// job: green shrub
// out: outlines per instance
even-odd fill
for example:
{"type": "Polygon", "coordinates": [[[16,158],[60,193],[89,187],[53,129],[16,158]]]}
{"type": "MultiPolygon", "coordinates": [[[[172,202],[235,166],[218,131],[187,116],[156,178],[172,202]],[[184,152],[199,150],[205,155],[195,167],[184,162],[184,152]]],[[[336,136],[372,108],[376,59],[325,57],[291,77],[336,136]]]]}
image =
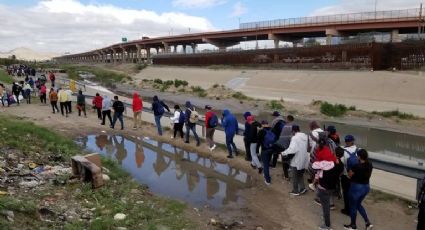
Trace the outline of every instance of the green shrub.
{"type": "Polygon", "coordinates": [[[205,97],[207,96],[207,92],[202,87],[198,86],[191,86],[191,88],[192,92],[193,92],[200,97],[205,97]]]}
{"type": "Polygon", "coordinates": [[[417,117],[412,114],[408,113],[401,112],[398,110],[394,110],[392,111],[385,111],[381,112],[373,111],[372,114],[379,115],[387,118],[392,117],[396,117],[404,120],[408,120],[417,119],[417,117]]]}
{"type": "Polygon", "coordinates": [[[342,116],[346,113],[348,109],[345,105],[339,104],[334,104],[334,105],[327,102],[322,102],[320,108],[321,113],[326,115],[329,116],[338,117],[342,116]]]}
{"type": "Polygon", "coordinates": [[[159,84],[163,84],[163,81],[160,79],[154,79],[154,83],[159,84]]]}
{"type": "Polygon", "coordinates": [[[142,70],[146,68],[148,66],[145,64],[138,64],[137,66],[137,70],[141,71],[142,70]]]}
{"type": "Polygon", "coordinates": [[[351,111],[356,111],[356,106],[351,106],[347,109],[351,111]]]}
{"type": "Polygon", "coordinates": [[[174,84],[175,88],[179,88],[181,86],[186,87],[188,84],[188,82],[184,80],[175,79],[174,82],[174,84]]]}
{"type": "Polygon", "coordinates": [[[271,101],[267,104],[270,109],[273,110],[279,111],[280,110],[284,109],[284,107],[281,102],[276,100],[273,100],[271,101]]]}
{"type": "Polygon", "coordinates": [[[174,81],[172,80],[168,80],[162,83],[165,85],[170,86],[174,84],[174,81]]]}
{"type": "Polygon", "coordinates": [[[250,99],[250,98],[241,92],[236,92],[232,94],[232,97],[239,100],[246,100],[250,99]]]}

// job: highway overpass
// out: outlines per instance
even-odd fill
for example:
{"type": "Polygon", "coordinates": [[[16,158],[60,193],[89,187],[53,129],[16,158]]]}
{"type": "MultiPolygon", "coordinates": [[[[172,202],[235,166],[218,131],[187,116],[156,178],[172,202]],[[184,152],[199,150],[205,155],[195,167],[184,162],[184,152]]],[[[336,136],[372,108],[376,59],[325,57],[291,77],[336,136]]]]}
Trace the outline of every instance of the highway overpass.
{"type": "Polygon", "coordinates": [[[354,36],[360,33],[375,32],[389,33],[391,42],[401,42],[400,34],[416,34],[420,35],[424,26],[424,22],[421,8],[403,10],[368,12],[297,18],[247,23],[241,23],[239,29],[222,31],[199,33],[194,33],[137,40],[116,44],[106,47],[82,53],[62,56],[54,58],[55,61],[62,63],[107,63],[130,62],[136,63],[145,61],[151,59],[152,55],[176,53],[179,49],[185,54],[189,54],[189,46],[191,53],[196,53],[198,44],[210,44],[216,46],[220,51],[225,52],[227,48],[247,41],[274,40],[274,48],[279,48],[279,42],[283,41],[288,42],[292,42],[295,46],[303,41],[304,38],[314,38],[321,37],[326,38],[326,45],[332,45],[333,37],[345,37],[354,36]]]}

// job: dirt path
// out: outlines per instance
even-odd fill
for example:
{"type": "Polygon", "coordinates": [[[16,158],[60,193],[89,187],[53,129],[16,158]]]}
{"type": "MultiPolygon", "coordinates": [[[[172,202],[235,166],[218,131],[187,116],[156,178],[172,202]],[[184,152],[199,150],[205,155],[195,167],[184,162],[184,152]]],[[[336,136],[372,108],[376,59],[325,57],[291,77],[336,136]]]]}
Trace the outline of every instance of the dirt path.
{"type": "MultiPolygon", "coordinates": [[[[134,131],[129,129],[122,131],[112,130],[105,126],[100,126],[96,116],[91,110],[88,114],[88,118],[78,117],[75,112],[66,118],[58,114],[52,114],[48,106],[38,104],[24,105],[18,106],[13,105],[9,108],[0,107],[0,112],[17,116],[29,120],[73,138],[89,134],[105,132],[109,134],[123,134],[137,136],[148,136],[159,141],[166,142],[189,151],[193,151],[221,162],[228,162],[231,166],[249,172],[253,178],[252,187],[243,191],[241,195],[246,201],[243,207],[228,206],[218,212],[206,208],[196,211],[189,209],[187,214],[199,223],[200,229],[216,229],[208,223],[211,218],[215,218],[226,223],[243,222],[244,229],[256,229],[257,226],[261,226],[265,229],[316,229],[321,220],[319,206],[313,203],[314,193],[309,191],[305,196],[292,197],[288,194],[291,186],[288,182],[283,181],[280,168],[272,170],[273,184],[269,187],[265,185],[261,176],[250,168],[249,164],[240,157],[230,160],[226,159],[226,153],[219,148],[211,154],[203,145],[198,148],[183,143],[179,140],[170,140],[167,132],[163,137],[155,136],[155,128],[149,124],[145,124],[141,130],[134,131]]],[[[369,195],[365,206],[370,217],[377,229],[415,229],[416,210],[408,209],[407,204],[396,199],[378,199],[369,195]]],[[[336,201],[337,210],[330,212],[334,229],[342,229],[342,225],[349,222],[349,218],[339,213],[341,206],[341,201],[336,201]]],[[[126,119],[127,127],[130,127],[131,121],[126,119]]],[[[359,227],[364,226],[359,218],[358,223],[359,227]]]]}

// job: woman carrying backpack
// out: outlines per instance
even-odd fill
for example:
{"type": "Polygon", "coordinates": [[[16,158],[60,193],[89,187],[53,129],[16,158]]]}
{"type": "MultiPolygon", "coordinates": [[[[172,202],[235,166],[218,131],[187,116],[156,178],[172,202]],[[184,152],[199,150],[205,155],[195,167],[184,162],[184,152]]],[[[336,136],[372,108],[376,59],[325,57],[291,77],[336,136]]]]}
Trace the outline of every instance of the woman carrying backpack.
{"type": "Polygon", "coordinates": [[[173,129],[174,133],[172,137],[170,138],[175,139],[178,131],[179,133],[180,131],[180,136],[183,140],[184,137],[183,128],[185,117],[184,113],[181,110],[179,105],[175,105],[174,108],[175,109],[173,117],[170,117],[170,118],[173,123],[173,129]]]}
{"type": "Polygon", "coordinates": [[[205,108],[207,111],[205,115],[205,119],[206,135],[206,140],[209,146],[210,151],[212,151],[216,148],[216,144],[214,142],[214,136],[215,128],[218,124],[218,119],[216,114],[212,111],[212,107],[208,105],[206,105],[205,108]]]}
{"type": "Polygon", "coordinates": [[[349,169],[348,175],[351,181],[351,184],[349,192],[350,211],[351,223],[348,225],[344,225],[344,228],[348,230],[357,230],[356,222],[357,210],[363,218],[365,222],[366,226],[366,230],[369,230],[373,228],[373,226],[370,221],[364,208],[361,203],[365,198],[369,192],[370,188],[369,181],[372,173],[373,167],[369,160],[367,150],[361,149],[357,151],[358,163],[349,169]]]}

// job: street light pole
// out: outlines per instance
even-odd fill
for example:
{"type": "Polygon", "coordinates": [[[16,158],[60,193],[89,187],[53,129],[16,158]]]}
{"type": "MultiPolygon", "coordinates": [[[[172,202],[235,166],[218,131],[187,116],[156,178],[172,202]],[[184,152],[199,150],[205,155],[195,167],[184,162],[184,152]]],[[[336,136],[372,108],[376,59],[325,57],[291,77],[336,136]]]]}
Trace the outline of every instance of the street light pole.
{"type": "Polygon", "coordinates": [[[375,10],[374,8],[375,16],[375,21],[377,18],[377,1],[379,0],[375,0],[375,10]]]}

